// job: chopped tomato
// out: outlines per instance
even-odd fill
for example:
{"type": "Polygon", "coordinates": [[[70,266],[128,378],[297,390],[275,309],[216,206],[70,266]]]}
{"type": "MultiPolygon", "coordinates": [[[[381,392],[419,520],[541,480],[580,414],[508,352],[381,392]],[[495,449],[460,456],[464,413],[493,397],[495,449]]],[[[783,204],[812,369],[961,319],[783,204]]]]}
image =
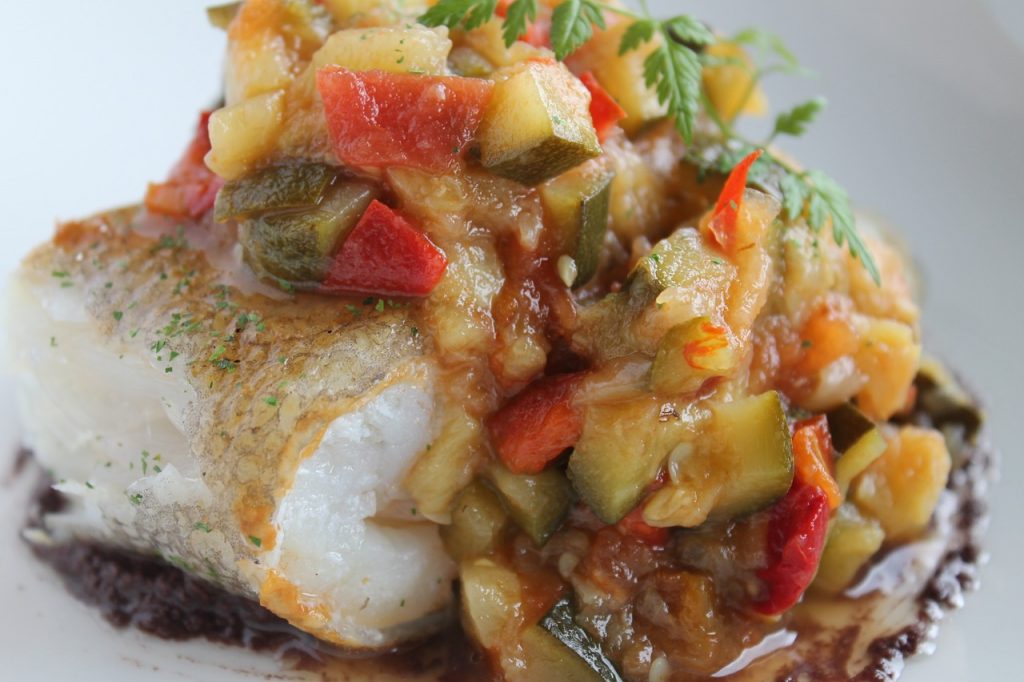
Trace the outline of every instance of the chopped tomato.
{"type": "Polygon", "coordinates": [[[447,267],[447,260],[443,252],[421,232],[387,206],[374,199],[345,240],[330,267],[323,285],[323,289],[330,292],[422,297],[429,294],[441,279],[447,267]]]}
{"type": "Polygon", "coordinates": [[[826,494],[830,510],[837,509],[843,500],[837,483],[832,473],[833,449],[826,415],[820,415],[797,423],[793,438],[793,449],[795,461],[796,475],[803,483],[819,488],[826,494]]]}
{"type": "Polygon", "coordinates": [[[317,72],[317,83],[324,105],[327,124],[334,151],[340,163],[351,166],[409,166],[440,172],[453,168],[474,135],[493,87],[490,81],[472,78],[427,76],[376,71],[354,72],[332,65],[317,72]]]}
{"type": "Polygon", "coordinates": [[[642,506],[641,504],[619,521],[617,527],[623,534],[637,538],[650,545],[661,546],[667,544],[670,536],[668,528],[662,528],[651,526],[644,520],[642,506]]]}
{"type": "Polygon", "coordinates": [[[211,147],[208,131],[208,124],[211,112],[202,112],[195,134],[184,154],[172,170],[167,181],[160,183],[150,183],[145,198],[145,205],[148,211],[182,220],[198,220],[211,210],[223,181],[206,166],[204,160],[211,147]]]}
{"type": "Polygon", "coordinates": [[[759,600],[754,603],[754,609],[762,614],[775,615],[784,612],[797,603],[813,579],[818,567],[825,544],[829,518],[829,507],[827,495],[818,487],[805,484],[798,479],[785,497],[771,509],[767,537],[767,565],[756,574],[764,582],[764,591],[759,600]]]}
{"type": "Polygon", "coordinates": [[[613,97],[604,89],[590,71],[581,74],[580,79],[591,94],[590,112],[594,127],[601,142],[605,140],[612,128],[621,120],[626,117],[626,113],[613,97]]]}
{"type": "Polygon", "coordinates": [[[730,173],[718,198],[709,226],[709,230],[713,238],[726,254],[731,255],[737,251],[739,246],[736,241],[737,223],[740,205],[742,201],[750,168],[762,154],[763,150],[758,149],[748,155],[735,166],[730,173]]]}
{"type": "Polygon", "coordinates": [[[514,397],[488,420],[492,443],[502,461],[511,472],[522,474],[537,474],[566,449],[574,445],[582,433],[582,418],[573,401],[580,374],[571,374],[544,378],[534,382],[514,397]]]}

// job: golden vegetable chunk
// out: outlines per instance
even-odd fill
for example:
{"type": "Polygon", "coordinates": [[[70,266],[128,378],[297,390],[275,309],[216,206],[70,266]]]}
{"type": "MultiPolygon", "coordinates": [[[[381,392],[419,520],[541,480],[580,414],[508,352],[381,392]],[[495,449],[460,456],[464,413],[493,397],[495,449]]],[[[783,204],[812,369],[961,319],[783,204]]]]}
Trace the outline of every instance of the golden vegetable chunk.
{"type": "Polygon", "coordinates": [[[519,647],[521,651],[521,659],[516,655],[514,664],[507,656],[502,661],[506,679],[512,682],[539,682],[549,680],[553,682],[603,682],[603,678],[579,656],[542,627],[534,625],[527,628],[519,634],[519,647]]]}
{"type": "Polygon", "coordinates": [[[513,638],[521,620],[521,586],[516,573],[487,559],[478,559],[471,562],[463,562],[460,569],[462,615],[464,627],[484,649],[496,649],[513,638]]]}
{"type": "Polygon", "coordinates": [[[225,180],[233,180],[241,177],[256,167],[259,161],[273,148],[283,120],[284,110],[284,93],[280,90],[249,98],[239,103],[219,109],[212,114],[209,121],[209,131],[211,150],[206,157],[206,165],[225,180]]]}
{"type": "Polygon", "coordinates": [[[515,522],[538,546],[542,546],[559,527],[567,515],[572,501],[571,485],[562,472],[556,469],[549,469],[535,475],[515,474],[498,463],[488,468],[486,475],[494,485],[502,501],[515,522]]]}
{"type": "Polygon", "coordinates": [[[740,114],[763,115],[768,109],[766,97],[754,78],[755,65],[742,47],[734,43],[720,42],[707,47],[704,55],[737,62],[704,67],[703,83],[706,94],[720,117],[727,121],[732,121],[740,114]]]}
{"type": "Polygon", "coordinates": [[[511,70],[507,78],[497,82],[478,132],[482,164],[491,172],[527,185],[534,185],[556,176],[600,154],[601,148],[589,114],[590,95],[584,86],[563,64],[551,62],[528,62],[511,70]]]}
{"type": "Polygon", "coordinates": [[[848,587],[864,565],[881,548],[886,535],[876,520],[864,518],[853,505],[844,504],[837,511],[830,525],[828,538],[815,579],[811,586],[817,591],[826,594],[838,594],[848,587]]]}
{"type": "Polygon", "coordinates": [[[651,372],[651,388],[657,393],[675,395],[698,391],[707,379],[728,375],[736,368],[739,358],[730,344],[728,332],[724,327],[714,325],[708,317],[700,317],[669,330],[659,346],[651,372]]]}
{"type": "Polygon", "coordinates": [[[854,358],[857,369],[869,379],[866,384],[856,397],[859,408],[871,419],[882,421],[889,419],[906,404],[907,397],[920,363],[921,348],[911,327],[903,323],[882,319],[869,319],[860,326],[861,344],[854,358]]]}
{"type": "Polygon", "coordinates": [[[934,430],[908,426],[901,429],[890,439],[888,448],[853,484],[852,499],[864,514],[879,521],[887,537],[893,541],[905,541],[918,535],[927,527],[941,492],[945,487],[951,467],[951,458],[943,436],[934,430]]]}
{"type": "Polygon", "coordinates": [[[452,46],[445,28],[432,29],[411,23],[408,28],[386,27],[341,30],[330,36],[324,44],[313,56],[313,67],[319,69],[328,65],[337,65],[355,71],[378,70],[399,73],[416,73],[437,75],[445,73],[447,56],[452,46]]]}
{"type": "Polygon", "coordinates": [[[497,546],[508,523],[508,516],[496,494],[484,483],[476,481],[464,489],[456,500],[452,512],[452,521],[450,525],[442,526],[440,532],[445,548],[452,557],[458,561],[485,556],[491,553],[497,546]]]}

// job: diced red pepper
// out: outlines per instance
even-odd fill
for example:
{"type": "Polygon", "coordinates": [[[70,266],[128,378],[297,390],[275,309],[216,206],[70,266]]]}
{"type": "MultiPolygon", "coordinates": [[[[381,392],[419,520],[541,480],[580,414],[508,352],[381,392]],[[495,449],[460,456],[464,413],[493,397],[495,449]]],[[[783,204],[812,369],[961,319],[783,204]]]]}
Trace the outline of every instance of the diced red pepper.
{"type": "Polygon", "coordinates": [[[749,154],[734,167],[728,177],[717,201],[709,226],[709,230],[714,239],[726,254],[732,255],[739,249],[736,239],[738,214],[746,186],[748,174],[751,167],[761,155],[764,150],[758,149],[749,154]]]}
{"type": "Polygon", "coordinates": [[[796,476],[805,484],[819,488],[826,494],[830,510],[837,509],[843,500],[837,483],[832,473],[833,449],[827,419],[824,414],[798,422],[793,435],[793,448],[796,472],[796,476]]]}
{"type": "Polygon", "coordinates": [[[198,220],[213,208],[217,193],[223,184],[223,180],[206,167],[204,159],[211,147],[208,131],[208,124],[211,112],[202,112],[195,134],[184,154],[171,171],[168,180],[162,183],[150,183],[145,198],[145,207],[151,212],[183,220],[198,220]]]}
{"type": "Polygon", "coordinates": [[[582,418],[573,401],[580,374],[571,374],[544,378],[534,382],[514,397],[488,420],[492,443],[499,457],[510,471],[521,474],[537,474],[566,449],[574,445],[582,433],[582,418]]]}
{"type": "Polygon", "coordinates": [[[644,520],[642,505],[635,508],[618,522],[617,527],[623,534],[635,537],[650,545],[657,546],[664,546],[668,541],[670,537],[669,529],[651,526],[644,520]]]}
{"type": "Polygon", "coordinates": [[[410,166],[438,172],[448,171],[455,166],[475,133],[494,85],[485,79],[455,77],[438,77],[377,71],[355,72],[330,65],[317,72],[317,85],[323,101],[328,129],[335,154],[342,164],[352,166],[410,166]]]}
{"type": "Polygon", "coordinates": [[[786,496],[769,511],[771,517],[768,525],[766,554],[768,558],[766,567],[757,572],[757,576],[763,581],[765,590],[760,599],[753,604],[756,611],[767,615],[781,614],[797,603],[813,579],[818,567],[825,544],[829,518],[829,505],[827,496],[820,488],[806,484],[797,479],[786,496]]]}
{"type": "Polygon", "coordinates": [[[420,297],[428,295],[440,281],[447,267],[447,260],[444,253],[406,220],[384,204],[374,199],[345,240],[330,267],[322,287],[327,292],[420,297]]]}
{"type": "Polygon", "coordinates": [[[618,103],[601,85],[593,74],[589,71],[582,74],[579,78],[591,94],[590,112],[594,127],[601,142],[605,140],[612,128],[621,120],[626,117],[626,112],[618,103]]]}

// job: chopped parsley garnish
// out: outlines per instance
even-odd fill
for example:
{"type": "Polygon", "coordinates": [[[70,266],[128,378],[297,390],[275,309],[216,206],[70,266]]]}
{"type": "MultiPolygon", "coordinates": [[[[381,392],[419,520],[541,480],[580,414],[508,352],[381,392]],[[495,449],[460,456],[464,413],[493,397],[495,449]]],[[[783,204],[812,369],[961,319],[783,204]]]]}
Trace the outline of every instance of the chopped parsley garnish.
{"type": "Polygon", "coordinates": [[[143,497],[141,494],[136,493],[136,494],[127,495],[129,500],[133,505],[138,506],[141,504],[143,497]]]}
{"type": "Polygon", "coordinates": [[[212,527],[208,523],[204,522],[196,522],[193,529],[202,531],[206,533],[212,532],[212,527]]]}
{"type": "Polygon", "coordinates": [[[262,544],[262,542],[261,538],[254,536],[249,536],[248,538],[253,545],[259,548],[262,544]]]}
{"type": "Polygon", "coordinates": [[[124,315],[123,311],[117,310],[113,312],[113,317],[115,321],[121,321],[124,315]]]}
{"type": "Polygon", "coordinates": [[[273,407],[278,405],[278,399],[274,396],[268,396],[264,398],[264,402],[268,405],[273,407]]]}

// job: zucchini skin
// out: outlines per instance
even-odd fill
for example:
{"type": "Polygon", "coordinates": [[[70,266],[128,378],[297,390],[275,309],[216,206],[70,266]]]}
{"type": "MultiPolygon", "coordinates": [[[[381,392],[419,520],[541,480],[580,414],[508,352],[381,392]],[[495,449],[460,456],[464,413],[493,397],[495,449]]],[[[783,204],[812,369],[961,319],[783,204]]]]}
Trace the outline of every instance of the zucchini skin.
{"type": "Polygon", "coordinates": [[[575,621],[573,608],[569,597],[563,597],[552,608],[540,622],[540,626],[583,660],[594,673],[594,682],[624,682],[613,664],[604,653],[599,644],[580,626],[575,621]]]}

